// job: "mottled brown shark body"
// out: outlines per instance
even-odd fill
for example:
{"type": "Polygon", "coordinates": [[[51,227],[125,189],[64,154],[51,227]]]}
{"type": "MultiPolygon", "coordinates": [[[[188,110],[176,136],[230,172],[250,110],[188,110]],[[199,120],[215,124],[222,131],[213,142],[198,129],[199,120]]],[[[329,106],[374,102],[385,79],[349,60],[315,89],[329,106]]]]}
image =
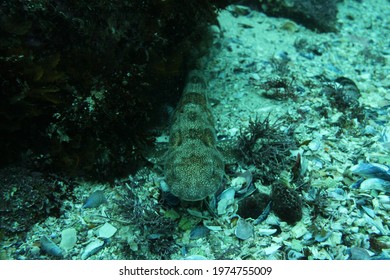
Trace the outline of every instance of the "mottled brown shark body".
{"type": "Polygon", "coordinates": [[[209,196],[214,194],[221,187],[224,174],[224,160],[222,155],[216,146],[216,135],[214,125],[214,120],[207,96],[206,91],[206,83],[199,71],[193,71],[189,74],[186,86],[173,116],[170,132],[169,148],[165,157],[165,175],[166,181],[172,193],[181,199],[187,201],[197,201],[202,200],[209,196]]]}

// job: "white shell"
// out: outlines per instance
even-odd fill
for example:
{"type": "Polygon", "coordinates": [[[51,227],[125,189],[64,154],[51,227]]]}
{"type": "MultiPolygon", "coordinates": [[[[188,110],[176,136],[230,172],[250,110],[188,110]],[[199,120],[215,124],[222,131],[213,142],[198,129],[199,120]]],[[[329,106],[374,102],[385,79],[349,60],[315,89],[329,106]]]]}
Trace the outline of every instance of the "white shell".
{"type": "Polygon", "coordinates": [[[220,199],[218,203],[217,210],[218,215],[222,215],[232,211],[234,209],[228,209],[234,202],[235,191],[233,187],[231,187],[222,192],[219,198],[221,198],[220,199]]]}
{"type": "Polygon", "coordinates": [[[236,237],[242,240],[245,240],[249,238],[253,235],[253,231],[254,231],[253,225],[247,222],[243,219],[239,219],[236,226],[235,233],[236,237]]]}
{"type": "Polygon", "coordinates": [[[378,195],[377,198],[380,204],[384,209],[389,210],[390,210],[390,197],[387,195],[378,195]]]}
{"type": "Polygon", "coordinates": [[[313,151],[316,151],[320,149],[322,145],[322,142],[318,139],[314,139],[308,144],[308,148],[313,151]]]}
{"type": "Polygon", "coordinates": [[[201,255],[191,255],[189,256],[188,256],[182,259],[183,260],[207,260],[207,258],[201,255]]]}
{"type": "Polygon", "coordinates": [[[246,185],[246,183],[247,183],[245,178],[241,176],[239,177],[233,178],[231,182],[231,184],[232,188],[236,191],[240,190],[242,187],[246,185]]]}
{"type": "Polygon", "coordinates": [[[92,255],[96,253],[103,248],[104,244],[104,241],[96,239],[96,240],[93,241],[86,246],[81,256],[81,259],[84,260],[88,258],[92,255]]]}
{"type": "Polygon", "coordinates": [[[68,229],[64,229],[61,233],[61,241],[59,246],[63,249],[65,250],[69,250],[73,248],[75,245],[77,241],[77,233],[76,229],[72,228],[66,228],[68,229]]]}
{"type": "Polygon", "coordinates": [[[118,228],[116,228],[110,224],[109,223],[105,223],[104,225],[97,229],[96,233],[95,234],[99,237],[105,239],[107,239],[111,237],[116,233],[117,229],[118,228]]]}
{"type": "Polygon", "coordinates": [[[281,245],[277,245],[276,244],[272,245],[268,247],[263,249],[263,251],[265,255],[270,255],[274,253],[280,248],[281,248],[281,245]]]}
{"type": "Polygon", "coordinates": [[[273,234],[278,230],[276,229],[269,228],[271,229],[260,228],[258,231],[258,233],[262,236],[269,236],[273,234]]]}
{"type": "Polygon", "coordinates": [[[390,181],[382,180],[384,179],[374,178],[370,178],[365,180],[361,183],[360,188],[362,190],[375,190],[387,192],[390,192],[390,181]]]}
{"type": "Polygon", "coordinates": [[[299,222],[291,229],[291,231],[292,237],[296,238],[300,238],[301,237],[308,231],[306,227],[303,223],[299,222]]]}

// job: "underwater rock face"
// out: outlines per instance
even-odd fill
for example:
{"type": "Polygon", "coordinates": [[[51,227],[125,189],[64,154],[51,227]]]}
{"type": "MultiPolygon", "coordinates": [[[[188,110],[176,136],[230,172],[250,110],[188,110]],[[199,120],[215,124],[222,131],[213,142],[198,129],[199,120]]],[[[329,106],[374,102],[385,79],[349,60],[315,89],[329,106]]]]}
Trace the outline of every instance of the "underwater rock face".
{"type": "Polygon", "coordinates": [[[189,75],[188,82],[183,92],[183,95],[177,107],[174,115],[170,134],[169,149],[165,157],[165,170],[166,180],[171,192],[182,200],[191,201],[196,201],[201,200],[214,193],[220,188],[224,172],[224,161],[222,156],[216,147],[216,138],[213,118],[206,94],[206,83],[197,71],[192,71],[189,75]]]}
{"type": "Polygon", "coordinates": [[[144,0],[140,1],[116,1],[111,3],[99,1],[91,5],[90,1],[59,1],[55,0],[31,1],[2,1],[0,15],[0,57],[1,95],[0,138],[0,164],[8,164],[18,160],[28,149],[31,160],[39,159],[38,163],[44,167],[52,167],[72,175],[87,174],[105,180],[126,175],[135,171],[146,162],[143,156],[145,146],[149,146],[153,133],[149,131],[163,124],[165,120],[165,106],[173,102],[180,93],[177,86],[183,82],[183,76],[191,59],[196,57],[195,48],[202,47],[200,38],[207,40],[210,36],[207,31],[209,23],[217,24],[215,6],[209,0],[169,1],[144,0]]]}
{"type": "Polygon", "coordinates": [[[298,194],[295,190],[282,185],[275,185],[272,189],[272,208],[275,213],[279,218],[288,223],[292,224],[298,221],[302,218],[302,201],[298,194]]]}
{"type": "Polygon", "coordinates": [[[336,31],[337,15],[338,10],[337,7],[337,0],[329,0],[327,1],[317,0],[259,0],[261,9],[267,14],[272,16],[285,17],[290,18],[307,27],[322,32],[332,32],[336,31]]]}

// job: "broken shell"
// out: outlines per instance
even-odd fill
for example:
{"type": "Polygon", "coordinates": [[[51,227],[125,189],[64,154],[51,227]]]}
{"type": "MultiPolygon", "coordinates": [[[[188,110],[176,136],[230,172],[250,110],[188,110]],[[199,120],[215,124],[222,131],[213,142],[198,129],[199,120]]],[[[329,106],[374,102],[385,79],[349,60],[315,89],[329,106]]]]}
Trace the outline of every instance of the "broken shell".
{"type": "Polygon", "coordinates": [[[213,221],[208,220],[204,220],[203,222],[204,226],[208,228],[211,231],[221,231],[222,229],[223,228],[219,225],[215,225],[213,221]]]}
{"type": "Polygon", "coordinates": [[[205,226],[201,225],[202,226],[197,226],[193,229],[191,230],[190,235],[190,239],[197,239],[205,237],[209,233],[210,229],[205,226]]]}
{"type": "Polygon", "coordinates": [[[386,195],[378,195],[377,198],[381,206],[387,210],[390,210],[390,197],[386,195]]]}
{"type": "Polygon", "coordinates": [[[261,228],[261,229],[258,230],[258,233],[263,236],[269,236],[277,232],[277,229],[272,228],[266,229],[261,228]]]}
{"type": "Polygon", "coordinates": [[[234,202],[235,191],[233,187],[231,187],[222,192],[219,197],[219,203],[218,201],[217,211],[218,215],[222,215],[233,211],[233,209],[228,209],[234,202]]]}
{"type": "Polygon", "coordinates": [[[301,253],[294,250],[289,250],[289,252],[287,254],[287,259],[290,260],[298,260],[304,257],[304,254],[301,253]]]}
{"type": "Polygon", "coordinates": [[[104,241],[96,239],[88,244],[85,248],[81,256],[81,259],[84,260],[88,258],[99,251],[104,247],[104,241]]]}
{"type": "Polygon", "coordinates": [[[330,236],[328,237],[326,241],[322,243],[324,246],[329,245],[331,247],[338,245],[340,245],[342,242],[342,233],[340,232],[331,232],[330,236]]]}
{"type": "Polygon", "coordinates": [[[251,237],[253,234],[254,229],[252,225],[243,219],[239,219],[236,226],[235,233],[236,237],[242,240],[245,240],[251,237]]]}
{"type": "Polygon", "coordinates": [[[322,144],[321,140],[317,139],[313,139],[308,145],[308,148],[312,151],[317,151],[321,148],[322,144]]]}
{"type": "Polygon", "coordinates": [[[328,192],[328,196],[338,201],[342,201],[346,200],[347,196],[345,191],[343,189],[339,188],[333,188],[335,189],[330,189],[328,192]]]}
{"type": "Polygon", "coordinates": [[[117,229],[117,228],[108,223],[103,224],[101,227],[97,229],[95,234],[99,237],[105,239],[107,239],[111,237],[116,233],[117,229]]]}
{"type": "Polygon", "coordinates": [[[182,260],[207,260],[207,258],[201,255],[191,255],[186,257],[182,260]]]}
{"type": "Polygon", "coordinates": [[[281,245],[277,245],[276,244],[272,245],[268,247],[263,249],[264,254],[266,255],[270,255],[278,251],[279,248],[281,248],[281,245]]]}
{"type": "Polygon", "coordinates": [[[386,236],[389,233],[387,229],[383,226],[381,219],[377,218],[379,217],[372,218],[365,213],[364,212],[363,218],[364,216],[365,221],[369,224],[373,226],[373,228],[375,228],[380,232],[376,232],[386,236]]]}
{"type": "Polygon", "coordinates": [[[103,190],[97,190],[89,196],[82,207],[83,208],[96,208],[107,201],[103,190]]]}
{"type": "Polygon", "coordinates": [[[363,205],[361,206],[362,208],[367,214],[368,215],[372,218],[375,218],[376,214],[375,216],[375,212],[374,210],[363,205]]]}
{"type": "Polygon", "coordinates": [[[370,178],[365,180],[361,183],[360,188],[362,190],[376,190],[386,192],[390,192],[390,181],[385,180],[377,178],[370,178]]]}
{"type": "Polygon", "coordinates": [[[352,166],[350,169],[353,173],[364,177],[365,178],[377,178],[390,181],[390,168],[387,166],[382,164],[372,163],[359,163],[359,164],[352,166]]]}
{"type": "Polygon", "coordinates": [[[231,187],[227,189],[222,192],[219,196],[219,200],[224,200],[222,199],[229,200],[234,199],[235,193],[235,191],[233,187],[231,187]]]}
{"type": "Polygon", "coordinates": [[[247,180],[242,176],[238,177],[237,177],[233,179],[232,179],[231,183],[232,189],[233,187],[235,191],[239,191],[240,189],[245,188],[246,184],[247,184],[247,180]]]}
{"type": "Polygon", "coordinates": [[[370,260],[370,256],[368,252],[364,249],[359,247],[351,247],[350,252],[350,259],[353,260],[370,260]]]}
{"type": "Polygon", "coordinates": [[[291,229],[291,233],[293,237],[297,239],[303,236],[308,230],[305,225],[301,222],[299,222],[291,229]]]}
{"type": "Polygon", "coordinates": [[[72,228],[67,228],[69,229],[64,229],[61,233],[61,241],[59,246],[63,249],[65,250],[69,250],[73,248],[77,241],[77,234],[76,229],[72,228]]]}
{"type": "Polygon", "coordinates": [[[61,258],[63,257],[63,253],[60,247],[53,242],[50,238],[45,235],[41,237],[40,241],[41,245],[41,249],[47,253],[49,255],[61,258]]]}
{"type": "Polygon", "coordinates": [[[317,232],[316,233],[314,236],[315,241],[319,242],[323,242],[325,241],[331,236],[332,232],[333,231],[329,231],[323,228],[324,229],[321,229],[317,232]]]}
{"type": "Polygon", "coordinates": [[[254,222],[254,225],[260,224],[262,222],[266,220],[270,212],[271,208],[271,206],[272,202],[270,201],[259,216],[254,222]]]}

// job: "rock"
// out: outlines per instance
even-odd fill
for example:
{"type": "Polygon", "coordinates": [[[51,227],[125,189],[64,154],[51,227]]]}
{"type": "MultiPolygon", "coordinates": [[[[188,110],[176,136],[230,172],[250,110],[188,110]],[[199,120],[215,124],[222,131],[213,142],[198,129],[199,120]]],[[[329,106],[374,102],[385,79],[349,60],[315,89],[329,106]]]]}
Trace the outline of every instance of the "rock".
{"type": "Polygon", "coordinates": [[[326,1],[318,0],[278,0],[274,1],[260,0],[261,7],[264,12],[265,13],[272,16],[283,17],[289,18],[309,28],[323,32],[332,32],[336,31],[337,15],[337,0],[330,0],[326,1]]]}

